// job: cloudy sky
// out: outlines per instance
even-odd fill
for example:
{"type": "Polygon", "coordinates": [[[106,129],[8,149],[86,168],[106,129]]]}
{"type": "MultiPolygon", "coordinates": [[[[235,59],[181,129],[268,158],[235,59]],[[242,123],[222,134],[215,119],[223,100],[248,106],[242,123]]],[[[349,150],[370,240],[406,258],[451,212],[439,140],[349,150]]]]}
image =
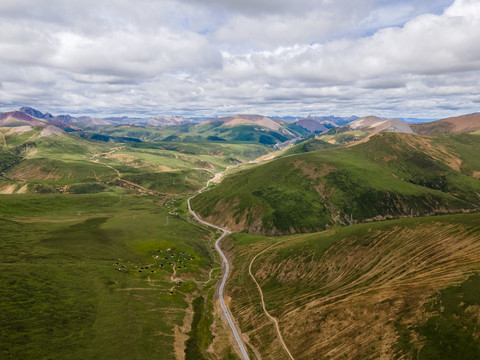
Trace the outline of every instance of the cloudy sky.
{"type": "Polygon", "coordinates": [[[326,114],[437,118],[480,111],[480,0],[139,0],[0,0],[0,112],[27,105],[55,113],[111,115],[116,114],[139,114],[220,115],[232,113],[257,113],[271,115],[326,114]]]}

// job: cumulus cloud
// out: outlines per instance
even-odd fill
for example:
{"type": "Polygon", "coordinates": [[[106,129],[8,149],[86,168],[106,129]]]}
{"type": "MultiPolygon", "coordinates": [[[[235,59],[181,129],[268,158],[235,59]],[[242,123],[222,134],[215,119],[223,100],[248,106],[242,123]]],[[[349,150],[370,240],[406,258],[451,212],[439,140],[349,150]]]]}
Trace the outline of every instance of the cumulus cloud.
{"type": "Polygon", "coordinates": [[[273,78],[288,78],[314,82],[342,84],[347,81],[381,78],[385,81],[385,77],[401,74],[407,75],[414,74],[432,75],[445,73],[478,70],[480,63],[480,46],[476,44],[475,39],[480,32],[480,21],[468,11],[468,16],[453,15],[448,11],[441,15],[422,15],[407,23],[403,27],[385,28],[366,38],[337,40],[325,44],[301,45],[279,48],[272,51],[262,51],[233,56],[225,54],[226,70],[236,74],[244,72],[246,76],[266,74],[273,78]]]}
{"type": "Polygon", "coordinates": [[[478,111],[479,95],[476,87],[480,79],[480,46],[477,39],[480,32],[480,4],[474,0],[440,0],[433,5],[428,0],[371,0],[347,1],[307,0],[296,2],[280,0],[247,1],[233,0],[164,0],[160,2],[152,0],[86,0],[81,2],[70,0],[4,0],[0,4],[0,108],[4,110],[23,105],[41,106],[43,110],[64,112],[135,113],[221,114],[231,112],[251,112],[268,114],[333,113],[342,115],[374,113],[383,116],[411,116],[440,117],[460,112],[478,111]]]}

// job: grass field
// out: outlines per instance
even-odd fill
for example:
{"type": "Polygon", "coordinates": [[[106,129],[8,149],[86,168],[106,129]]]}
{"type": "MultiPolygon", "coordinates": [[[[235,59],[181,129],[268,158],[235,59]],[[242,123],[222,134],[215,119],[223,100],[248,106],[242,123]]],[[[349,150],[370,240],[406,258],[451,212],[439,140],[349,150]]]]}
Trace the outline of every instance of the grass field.
{"type": "Polygon", "coordinates": [[[288,359],[279,343],[273,323],[267,318],[262,309],[258,290],[248,272],[249,264],[264,293],[267,311],[278,319],[284,340],[296,359],[350,358],[355,359],[400,358],[435,359],[474,359],[479,350],[480,320],[478,316],[480,297],[478,289],[480,269],[480,214],[464,214],[396,220],[334,228],[320,233],[292,235],[280,237],[267,237],[245,234],[234,234],[226,246],[233,260],[233,273],[226,293],[232,297],[231,310],[249,339],[250,346],[256,348],[264,359],[288,359]]]}
{"type": "Polygon", "coordinates": [[[175,359],[175,351],[183,352],[183,338],[177,339],[175,328],[182,326],[190,302],[201,294],[202,287],[197,282],[206,280],[214,261],[209,242],[211,235],[208,231],[177,216],[169,216],[166,226],[168,207],[157,205],[157,199],[149,197],[122,196],[114,192],[82,195],[53,194],[39,195],[0,195],[0,202],[0,325],[0,357],[4,359],[148,359],[175,359]],[[174,263],[177,277],[172,281],[174,263]],[[180,286],[177,279],[183,279],[180,286]]]}

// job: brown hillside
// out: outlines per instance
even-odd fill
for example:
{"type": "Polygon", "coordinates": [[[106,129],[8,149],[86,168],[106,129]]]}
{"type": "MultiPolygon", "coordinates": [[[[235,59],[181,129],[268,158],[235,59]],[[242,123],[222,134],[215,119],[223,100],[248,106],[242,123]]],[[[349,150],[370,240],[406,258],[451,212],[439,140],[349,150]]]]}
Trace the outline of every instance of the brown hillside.
{"type": "Polygon", "coordinates": [[[393,132],[410,133],[414,133],[409,125],[398,119],[385,119],[379,118],[375,116],[369,116],[367,117],[359,118],[343,126],[349,128],[353,130],[362,130],[366,131],[371,135],[375,134],[379,132],[393,132]]]}
{"type": "Polygon", "coordinates": [[[13,111],[0,114],[0,126],[20,126],[24,125],[37,126],[42,126],[47,125],[45,121],[33,117],[23,112],[19,111],[13,111]]]}
{"type": "MultiPolygon", "coordinates": [[[[231,309],[252,346],[260,352],[263,359],[288,359],[278,342],[278,337],[272,323],[261,309],[259,292],[251,277],[255,277],[262,289],[267,310],[278,320],[284,341],[295,359],[374,359],[417,358],[412,355],[424,346],[425,339],[421,334],[422,326],[435,314],[430,312],[428,304],[435,300],[439,292],[450,286],[464,282],[470,275],[479,271],[480,241],[478,225],[474,225],[478,215],[465,215],[461,220],[442,218],[438,221],[410,220],[405,227],[400,222],[373,227],[369,230],[353,231],[322,251],[317,244],[330,241],[330,237],[339,236],[334,232],[279,238],[258,238],[255,242],[229,239],[225,246],[233,259],[233,272],[226,291],[232,298],[231,309]],[[249,265],[252,271],[249,276],[249,265]]],[[[471,307],[456,315],[474,319],[468,312],[479,309],[471,307]]],[[[475,338],[478,334],[478,328],[471,328],[475,338]]]]}
{"type": "Polygon", "coordinates": [[[235,115],[231,116],[209,120],[201,125],[213,122],[221,122],[223,127],[224,126],[252,125],[262,126],[269,129],[274,131],[278,131],[281,127],[282,122],[277,119],[273,120],[265,116],[259,115],[235,115]]]}
{"type": "Polygon", "coordinates": [[[480,130],[480,112],[471,114],[448,118],[423,124],[417,124],[411,125],[415,132],[422,135],[431,135],[453,133],[467,133],[476,131],[480,130]]]}

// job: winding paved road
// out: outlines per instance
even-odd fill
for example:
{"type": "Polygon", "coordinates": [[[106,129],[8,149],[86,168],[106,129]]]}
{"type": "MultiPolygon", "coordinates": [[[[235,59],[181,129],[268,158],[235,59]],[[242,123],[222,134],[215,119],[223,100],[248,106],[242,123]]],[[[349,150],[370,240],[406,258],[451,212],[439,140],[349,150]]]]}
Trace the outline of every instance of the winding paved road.
{"type": "MultiPolygon", "coordinates": [[[[224,314],[231,328],[238,345],[241,351],[242,355],[245,360],[250,360],[247,352],[240,335],[235,325],[228,309],[224,301],[224,297],[223,296],[225,284],[227,280],[229,274],[230,268],[229,263],[227,258],[221,249],[219,244],[222,239],[231,233],[231,232],[226,229],[217,226],[207,222],[203,220],[192,210],[190,202],[193,198],[204,191],[209,187],[210,183],[213,179],[212,179],[207,182],[205,187],[201,189],[192,197],[188,198],[187,202],[189,211],[198,222],[207,226],[212,227],[222,232],[222,235],[217,239],[215,243],[215,247],[221,258],[225,266],[225,270],[219,289],[219,297],[224,314]]],[[[214,178],[218,178],[218,173],[214,178]]]]}

